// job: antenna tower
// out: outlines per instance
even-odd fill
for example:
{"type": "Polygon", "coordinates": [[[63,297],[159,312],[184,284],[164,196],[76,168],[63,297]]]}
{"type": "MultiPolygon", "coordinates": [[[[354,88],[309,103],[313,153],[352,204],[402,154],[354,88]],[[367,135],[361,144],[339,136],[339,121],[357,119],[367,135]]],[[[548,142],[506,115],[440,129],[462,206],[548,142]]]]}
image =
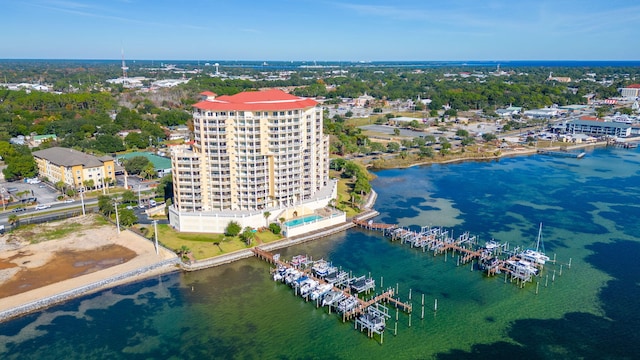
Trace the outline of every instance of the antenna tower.
{"type": "Polygon", "coordinates": [[[122,48],[122,64],[121,68],[123,72],[123,78],[126,79],[127,77],[127,70],[130,69],[126,66],[124,56],[124,51],[122,48]]]}

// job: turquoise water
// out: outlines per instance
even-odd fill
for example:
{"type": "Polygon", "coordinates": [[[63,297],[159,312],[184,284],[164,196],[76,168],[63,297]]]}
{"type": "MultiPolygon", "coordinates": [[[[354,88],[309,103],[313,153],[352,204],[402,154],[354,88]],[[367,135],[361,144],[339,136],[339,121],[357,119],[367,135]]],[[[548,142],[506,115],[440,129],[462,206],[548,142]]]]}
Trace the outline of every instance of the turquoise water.
{"type": "Polygon", "coordinates": [[[285,226],[290,227],[294,227],[298,226],[315,221],[322,218],[322,216],[316,215],[310,215],[302,218],[294,219],[284,222],[285,226]]]}
{"type": "Polygon", "coordinates": [[[532,283],[521,289],[499,277],[489,278],[448,258],[426,254],[386,239],[376,232],[354,230],[282,250],[285,259],[300,253],[331,260],[334,264],[384,281],[384,287],[397,285],[405,301],[411,288],[415,310],[410,328],[407,315],[400,315],[397,336],[387,329],[382,345],[353,329],[353,325],[294,296],[290,288],[269,279],[269,265],[254,258],[215,268],[187,274],[174,273],[119,287],[68,302],[0,325],[0,359],[119,359],[409,359],[426,358],[449,359],[498,359],[505,358],[542,359],[632,359],[640,353],[640,286],[639,277],[640,234],[640,154],[638,150],[598,149],[579,160],[536,155],[491,161],[380,171],[373,185],[379,195],[376,205],[381,214],[375,221],[399,223],[404,226],[443,225],[458,234],[467,230],[484,241],[494,239],[525,247],[536,241],[539,223],[543,221],[543,236],[547,253],[573,265],[536,293],[532,283]],[[425,318],[420,320],[420,298],[424,293],[426,305],[425,318]],[[433,302],[438,299],[438,312],[433,312],[433,302]]]}

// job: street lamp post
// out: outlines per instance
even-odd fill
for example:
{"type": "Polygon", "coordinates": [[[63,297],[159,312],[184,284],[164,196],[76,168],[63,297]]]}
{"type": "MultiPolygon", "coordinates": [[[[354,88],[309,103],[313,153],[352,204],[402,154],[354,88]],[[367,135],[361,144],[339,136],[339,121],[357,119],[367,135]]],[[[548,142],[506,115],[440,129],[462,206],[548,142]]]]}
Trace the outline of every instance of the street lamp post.
{"type": "Polygon", "coordinates": [[[114,200],[115,209],[116,219],[117,229],[117,233],[120,234],[120,230],[119,219],[118,212],[117,201],[114,200]]]}
{"type": "Polygon", "coordinates": [[[81,202],[82,206],[82,213],[84,217],[86,215],[85,211],[85,207],[83,195],[83,191],[80,191],[81,202]]]}

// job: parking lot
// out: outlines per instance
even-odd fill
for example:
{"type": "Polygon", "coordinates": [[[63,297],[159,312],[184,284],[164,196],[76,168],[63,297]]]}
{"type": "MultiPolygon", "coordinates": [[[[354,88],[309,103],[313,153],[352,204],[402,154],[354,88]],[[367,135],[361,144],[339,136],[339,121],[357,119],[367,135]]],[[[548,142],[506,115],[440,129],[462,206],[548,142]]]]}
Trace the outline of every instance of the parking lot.
{"type": "Polygon", "coordinates": [[[38,204],[49,204],[57,201],[58,192],[50,186],[43,183],[33,184],[22,182],[8,182],[4,181],[0,183],[0,192],[6,197],[8,193],[15,199],[20,199],[20,196],[15,195],[22,193],[24,198],[33,197],[37,198],[38,204]]]}

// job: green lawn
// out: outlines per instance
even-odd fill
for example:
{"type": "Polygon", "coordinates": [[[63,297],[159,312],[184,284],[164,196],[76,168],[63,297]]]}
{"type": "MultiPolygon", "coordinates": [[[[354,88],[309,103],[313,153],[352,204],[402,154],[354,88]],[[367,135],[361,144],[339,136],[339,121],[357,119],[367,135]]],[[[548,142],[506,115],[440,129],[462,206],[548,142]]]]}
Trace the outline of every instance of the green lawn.
{"type": "MultiPolygon", "coordinates": [[[[164,246],[172,250],[180,249],[183,246],[187,246],[191,251],[195,259],[200,260],[217,256],[243,249],[247,249],[259,244],[272,242],[282,238],[282,235],[275,235],[269,231],[259,232],[256,233],[256,239],[249,246],[237,237],[227,237],[222,234],[186,233],[176,231],[168,225],[162,224],[158,226],[158,240],[164,246]]],[[[149,234],[147,237],[153,237],[153,227],[148,228],[149,234]]]]}

